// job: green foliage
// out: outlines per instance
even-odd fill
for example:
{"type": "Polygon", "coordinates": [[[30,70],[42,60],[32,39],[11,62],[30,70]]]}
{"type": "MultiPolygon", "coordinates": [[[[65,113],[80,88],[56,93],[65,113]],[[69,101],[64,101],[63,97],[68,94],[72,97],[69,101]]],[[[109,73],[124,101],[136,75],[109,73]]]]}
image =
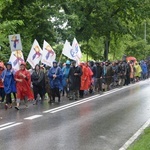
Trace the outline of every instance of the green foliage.
{"type": "Polygon", "coordinates": [[[87,57],[91,57],[95,59],[93,60],[101,60],[105,59],[103,58],[104,46],[103,48],[104,38],[100,37],[102,38],[90,37],[92,38],[87,41],[89,42],[84,42],[80,44],[82,45],[81,48],[83,53],[87,55],[87,57]]]}
{"type": "MultiPolygon", "coordinates": [[[[62,7],[67,15],[69,16],[68,19],[68,26],[71,26],[72,31],[80,41],[84,41],[83,43],[88,43],[89,51],[92,51],[92,52],[88,52],[89,55],[94,54],[94,57],[97,59],[96,51],[93,52],[90,44],[89,45],[90,41],[94,36],[95,43],[100,36],[104,39],[103,48],[101,48],[105,51],[106,49],[109,54],[110,52],[110,57],[108,58],[116,58],[120,57],[120,53],[117,53],[116,49],[119,44],[117,44],[122,42],[119,39],[125,38],[123,37],[129,34],[130,35],[135,36],[135,32],[139,25],[141,25],[144,20],[148,18],[150,12],[149,7],[150,2],[147,0],[141,1],[133,0],[131,1],[127,0],[121,1],[123,0],[111,0],[107,1],[101,0],[103,1],[89,0],[91,1],[83,0],[77,0],[73,1],[71,0],[64,3],[62,5],[62,7]],[[108,47],[105,47],[106,43],[108,47]]],[[[88,46],[83,45],[83,49],[88,46]]],[[[98,45],[95,45],[95,50],[97,46],[98,45]]]]}
{"type": "Polygon", "coordinates": [[[134,56],[139,60],[145,59],[149,54],[150,56],[150,45],[147,45],[145,41],[146,40],[131,40],[131,41],[126,44],[128,44],[125,52],[126,52],[127,55],[134,56]]]}
{"type": "Polygon", "coordinates": [[[75,36],[81,45],[81,49],[84,54],[91,58],[91,57],[95,60],[103,60],[108,58],[112,60],[117,59],[121,59],[123,54],[129,55],[133,55],[139,59],[144,59],[148,55],[150,55],[150,21],[149,17],[150,13],[150,1],[148,0],[139,1],[139,0],[96,0],[63,0],[65,1],[57,0],[58,1],[52,0],[32,0],[28,1],[12,0],[0,0],[0,45],[2,48],[0,55],[0,59],[8,60],[9,56],[4,54],[10,53],[10,51],[8,39],[8,35],[18,33],[21,35],[23,50],[26,59],[33,43],[34,39],[37,39],[41,47],[42,47],[44,39],[56,50],[58,60],[62,50],[62,42],[63,44],[67,38],[71,42],[75,36]],[[144,33],[145,21],[147,25],[147,32],[146,41],[144,41],[144,33]]]}
{"type": "Polygon", "coordinates": [[[11,52],[10,51],[8,40],[8,35],[16,33],[14,31],[20,26],[24,25],[23,24],[22,20],[17,20],[15,19],[9,20],[5,18],[2,12],[4,11],[2,10],[5,10],[7,6],[12,4],[12,1],[10,0],[4,1],[6,0],[1,0],[0,3],[0,21],[1,19],[0,26],[0,60],[2,60],[6,62],[7,60],[8,62],[9,57],[11,52]]]}

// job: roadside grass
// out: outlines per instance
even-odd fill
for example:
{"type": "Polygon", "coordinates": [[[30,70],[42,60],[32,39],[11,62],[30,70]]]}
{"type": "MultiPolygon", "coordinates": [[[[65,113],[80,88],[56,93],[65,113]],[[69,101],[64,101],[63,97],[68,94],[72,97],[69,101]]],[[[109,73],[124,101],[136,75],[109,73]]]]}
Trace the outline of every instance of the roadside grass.
{"type": "Polygon", "coordinates": [[[148,128],[144,130],[144,132],[139,138],[136,142],[135,140],[135,143],[132,144],[128,149],[129,150],[150,150],[150,127],[148,127],[148,128]]]}

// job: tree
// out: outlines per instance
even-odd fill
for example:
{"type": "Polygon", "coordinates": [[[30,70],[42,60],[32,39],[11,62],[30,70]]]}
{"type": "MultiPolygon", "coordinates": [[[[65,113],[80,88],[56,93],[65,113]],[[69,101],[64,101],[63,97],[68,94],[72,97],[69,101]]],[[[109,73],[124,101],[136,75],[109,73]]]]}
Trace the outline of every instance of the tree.
{"type": "Polygon", "coordinates": [[[14,20],[16,19],[9,20],[5,19],[2,12],[6,9],[7,5],[10,5],[11,3],[11,1],[9,1],[1,0],[0,3],[0,21],[1,19],[0,28],[0,52],[1,50],[0,55],[0,60],[5,61],[5,62],[8,61],[8,57],[9,55],[7,54],[10,54],[10,50],[8,40],[8,35],[9,35],[15,32],[16,28],[23,25],[23,22],[20,20],[14,20]]]}
{"type": "Polygon", "coordinates": [[[110,43],[114,37],[120,38],[126,34],[133,34],[132,32],[135,30],[135,26],[139,23],[140,23],[145,19],[147,18],[150,12],[149,10],[149,6],[150,2],[147,0],[141,1],[133,0],[131,1],[127,0],[121,1],[123,0],[110,0],[106,1],[88,0],[80,0],[82,1],[74,0],[76,1],[69,0],[71,1],[67,1],[64,5],[64,2],[62,6],[65,12],[68,16],[72,16],[72,18],[68,18],[68,26],[72,27],[74,31],[74,33],[79,39],[85,41],[86,43],[90,43],[86,41],[88,41],[91,37],[104,37],[104,56],[105,60],[108,59],[108,54],[110,51],[110,47],[111,43],[110,43]],[[144,17],[143,15],[144,12],[144,17]]]}
{"type": "MultiPolygon", "coordinates": [[[[140,1],[134,0],[106,0],[63,0],[65,1],[57,0],[58,1],[52,0],[32,0],[28,1],[16,0],[10,0],[6,1],[2,0],[0,3],[0,14],[1,14],[0,18],[2,23],[0,31],[3,34],[0,34],[2,49],[8,49],[9,44],[8,41],[8,34],[20,33],[22,41],[23,47],[23,51],[26,58],[31,48],[34,39],[37,39],[41,47],[44,39],[53,46],[52,47],[56,46],[56,53],[60,56],[62,44],[67,38],[70,42],[75,36],[81,45],[82,43],[81,48],[83,53],[87,54],[87,59],[89,55],[90,56],[97,60],[105,59],[103,60],[112,59],[118,59],[124,52],[128,52],[128,45],[132,46],[131,42],[141,42],[143,38],[143,24],[145,21],[149,24],[150,4],[149,0],[140,1]]],[[[149,47],[150,38],[148,34],[147,41],[145,47],[149,47]]],[[[147,48],[145,55],[149,53],[147,48]]]]}
{"type": "MultiPolygon", "coordinates": [[[[33,0],[27,1],[17,0],[13,0],[9,3],[7,3],[7,5],[3,8],[1,12],[2,16],[3,16],[2,21],[8,20],[11,21],[16,20],[16,22],[21,21],[22,25],[21,26],[17,24],[18,25],[14,26],[14,30],[10,30],[9,34],[20,33],[22,41],[24,56],[25,54],[25,58],[27,57],[34,39],[38,39],[37,40],[42,47],[43,41],[44,39],[50,43],[52,45],[57,42],[58,38],[58,34],[59,32],[57,27],[61,25],[60,21],[58,22],[57,23],[55,19],[60,18],[61,18],[60,7],[55,1],[43,0],[33,0]],[[55,21],[53,21],[54,18],[55,21]]],[[[8,45],[8,41],[7,41],[5,45],[8,45]]],[[[8,32],[7,35],[8,37],[8,32]]]]}

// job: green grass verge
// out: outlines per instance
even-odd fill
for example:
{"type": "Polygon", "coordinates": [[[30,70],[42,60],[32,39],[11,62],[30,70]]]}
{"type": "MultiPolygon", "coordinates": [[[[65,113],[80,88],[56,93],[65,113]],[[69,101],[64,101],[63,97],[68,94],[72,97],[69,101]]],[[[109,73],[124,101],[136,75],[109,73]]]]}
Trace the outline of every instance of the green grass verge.
{"type": "Polygon", "coordinates": [[[136,142],[135,140],[135,144],[134,142],[133,145],[130,145],[132,146],[127,149],[130,150],[150,150],[150,127],[148,127],[148,128],[144,130],[144,132],[139,138],[136,142]]]}

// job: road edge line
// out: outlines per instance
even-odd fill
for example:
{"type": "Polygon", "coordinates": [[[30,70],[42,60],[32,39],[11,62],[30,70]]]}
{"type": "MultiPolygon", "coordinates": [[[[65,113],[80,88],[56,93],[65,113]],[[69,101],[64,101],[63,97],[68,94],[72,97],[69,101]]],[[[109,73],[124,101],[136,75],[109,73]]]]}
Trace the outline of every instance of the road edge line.
{"type": "Polygon", "coordinates": [[[114,93],[127,89],[130,87],[133,87],[137,85],[138,84],[134,84],[132,85],[120,88],[115,89],[117,90],[112,90],[101,95],[97,96],[93,97],[95,96],[93,96],[83,99],[80,100],[69,104],[70,105],[66,104],[68,105],[63,105],[63,107],[60,107],[62,106],[46,111],[42,113],[52,113],[52,114],[60,111],[65,110],[72,107],[77,106],[84,103],[95,100],[95,99],[107,96],[114,93]]]}
{"type": "Polygon", "coordinates": [[[147,122],[146,120],[146,123],[133,135],[122,147],[118,150],[128,150],[126,149],[130,147],[128,146],[132,146],[130,145],[133,144],[133,142],[136,142],[134,141],[138,139],[138,138],[144,131],[149,125],[150,127],[150,117],[147,122]]]}

